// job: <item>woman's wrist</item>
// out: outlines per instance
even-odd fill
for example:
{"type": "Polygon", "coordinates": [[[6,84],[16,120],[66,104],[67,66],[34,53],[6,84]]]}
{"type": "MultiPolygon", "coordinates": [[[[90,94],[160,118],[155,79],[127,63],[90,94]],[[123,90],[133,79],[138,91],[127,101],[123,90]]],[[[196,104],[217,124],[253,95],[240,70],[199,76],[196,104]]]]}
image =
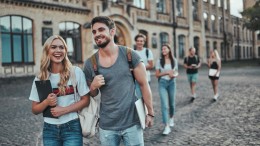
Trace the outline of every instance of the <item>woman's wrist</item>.
{"type": "Polygon", "coordinates": [[[150,114],[146,114],[149,116],[154,118],[154,115],[150,114]]]}

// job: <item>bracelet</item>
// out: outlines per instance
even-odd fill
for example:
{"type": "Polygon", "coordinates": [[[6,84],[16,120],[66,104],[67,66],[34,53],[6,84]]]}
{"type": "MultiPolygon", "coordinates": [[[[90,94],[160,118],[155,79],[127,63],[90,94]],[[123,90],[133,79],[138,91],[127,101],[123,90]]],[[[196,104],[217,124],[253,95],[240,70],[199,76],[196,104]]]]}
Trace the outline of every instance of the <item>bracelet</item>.
{"type": "Polygon", "coordinates": [[[147,115],[154,118],[154,115],[148,114],[147,115]]]}

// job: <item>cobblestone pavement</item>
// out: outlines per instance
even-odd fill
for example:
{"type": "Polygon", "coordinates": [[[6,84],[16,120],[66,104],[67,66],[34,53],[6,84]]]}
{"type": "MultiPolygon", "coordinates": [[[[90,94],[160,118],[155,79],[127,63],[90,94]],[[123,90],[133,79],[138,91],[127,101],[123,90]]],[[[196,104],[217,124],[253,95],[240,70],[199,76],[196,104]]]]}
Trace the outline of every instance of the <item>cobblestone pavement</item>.
{"type": "MultiPolygon", "coordinates": [[[[176,111],[175,118],[175,125],[172,129],[172,132],[167,136],[162,136],[163,127],[160,109],[160,101],[157,89],[157,79],[153,76],[151,85],[155,111],[155,125],[151,128],[147,128],[144,132],[145,146],[171,146],[169,145],[185,146],[260,146],[260,70],[259,66],[254,67],[230,68],[224,67],[222,71],[219,86],[220,96],[217,102],[213,102],[213,91],[210,81],[207,76],[207,69],[204,67],[200,70],[199,81],[197,85],[197,92],[198,98],[191,102],[190,91],[185,72],[183,69],[180,69],[180,74],[177,80],[176,111]]],[[[31,103],[28,99],[33,79],[32,77],[26,77],[22,78],[0,79],[0,104],[0,146],[30,146],[41,145],[42,115],[35,116],[31,112],[31,103]]],[[[85,140],[85,146],[96,146],[100,145],[97,136],[93,138],[85,140]]]]}

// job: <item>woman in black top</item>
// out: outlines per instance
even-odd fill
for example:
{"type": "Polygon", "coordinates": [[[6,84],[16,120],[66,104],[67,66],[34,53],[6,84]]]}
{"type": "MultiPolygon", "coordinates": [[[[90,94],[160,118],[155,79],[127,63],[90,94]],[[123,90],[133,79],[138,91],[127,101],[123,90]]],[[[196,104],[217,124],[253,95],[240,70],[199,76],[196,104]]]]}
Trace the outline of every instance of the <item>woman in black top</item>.
{"type": "Polygon", "coordinates": [[[208,60],[209,73],[209,77],[211,81],[213,87],[214,95],[214,100],[217,100],[218,96],[219,98],[218,89],[218,83],[219,75],[221,68],[221,60],[219,56],[218,52],[215,48],[215,50],[211,50],[209,59],[208,60]],[[214,73],[211,73],[212,72],[214,73]]]}

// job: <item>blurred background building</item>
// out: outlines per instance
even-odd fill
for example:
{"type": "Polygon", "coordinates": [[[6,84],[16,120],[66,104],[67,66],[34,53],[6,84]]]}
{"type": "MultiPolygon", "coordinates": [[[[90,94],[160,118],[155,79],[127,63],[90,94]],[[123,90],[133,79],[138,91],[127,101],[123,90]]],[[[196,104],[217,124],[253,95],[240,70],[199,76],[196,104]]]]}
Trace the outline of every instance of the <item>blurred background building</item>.
{"type": "MultiPolygon", "coordinates": [[[[160,48],[162,44],[169,43],[174,49],[174,54],[182,64],[184,58],[188,53],[188,49],[193,45],[204,63],[209,55],[209,49],[217,49],[220,53],[223,60],[227,61],[260,58],[260,50],[259,46],[260,35],[243,27],[243,20],[230,14],[230,0],[0,0],[0,77],[34,75],[39,71],[40,59],[43,44],[48,37],[54,34],[59,34],[65,39],[69,47],[69,57],[74,65],[82,66],[85,60],[96,51],[96,47],[92,37],[90,22],[93,17],[101,15],[113,18],[116,23],[117,29],[117,33],[115,39],[118,44],[134,47],[135,42],[134,38],[136,34],[141,33],[145,34],[147,38],[146,46],[152,50],[156,61],[160,56],[160,48]]],[[[256,1],[252,0],[244,0],[244,7],[249,7],[256,1]]]]}

